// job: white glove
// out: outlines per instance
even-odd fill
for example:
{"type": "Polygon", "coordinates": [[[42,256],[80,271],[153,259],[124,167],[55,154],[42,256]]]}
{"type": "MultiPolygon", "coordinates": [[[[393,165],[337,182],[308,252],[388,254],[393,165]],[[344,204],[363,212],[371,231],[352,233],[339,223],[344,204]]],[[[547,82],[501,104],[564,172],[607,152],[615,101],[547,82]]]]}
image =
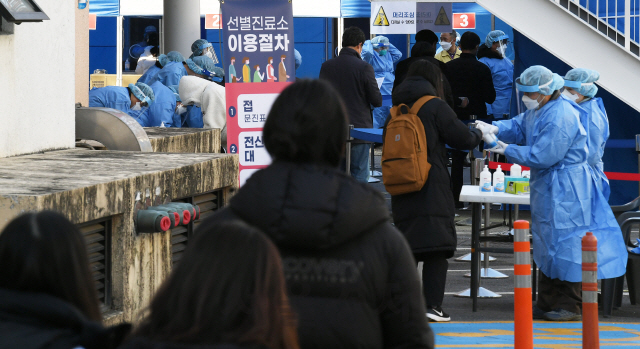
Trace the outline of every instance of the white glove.
{"type": "Polygon", "coordinates": [[[499,128],[498,127],[491,124],[488,124],[482,121],[478,121],[480,120],[476,121],[476,128],[480,129],[483,133],[483,135],[487,133],[491,133],[496,134],[499,132],[499,128]],[[484,130],[483,129],[483,128],[487,130],[486,131],[484,130]]]}
{"type": "Polygon", "coordinates": [[[499,144],[495,147],[490,149],[487,149],[488,151],[499,154],[504,155],[507,147],[508,147],[508,144],[498,140],[497,143],[499,144]]]}

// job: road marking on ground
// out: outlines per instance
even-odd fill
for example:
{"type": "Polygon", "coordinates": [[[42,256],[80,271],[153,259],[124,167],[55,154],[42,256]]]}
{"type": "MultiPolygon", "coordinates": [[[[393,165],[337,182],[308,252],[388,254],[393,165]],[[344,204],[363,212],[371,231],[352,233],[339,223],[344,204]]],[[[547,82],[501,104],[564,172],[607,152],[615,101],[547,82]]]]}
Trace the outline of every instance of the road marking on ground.
{"type": "MultiPolygon", "coordinates": [[[[449,323],[432,323],[431,326],[436,334],[437,348],[513,348],[513,340],[514,331],[512,322],[453,322],[449,323]]],[[[582,322],[567,322],[561,323],[534,321],[534,344],[536,348],[581,348],[582,334],[582,322]]],[[[621,349],[640,347],[640,323],[600,323],[600,346],[614,346],[621,349]]]]}

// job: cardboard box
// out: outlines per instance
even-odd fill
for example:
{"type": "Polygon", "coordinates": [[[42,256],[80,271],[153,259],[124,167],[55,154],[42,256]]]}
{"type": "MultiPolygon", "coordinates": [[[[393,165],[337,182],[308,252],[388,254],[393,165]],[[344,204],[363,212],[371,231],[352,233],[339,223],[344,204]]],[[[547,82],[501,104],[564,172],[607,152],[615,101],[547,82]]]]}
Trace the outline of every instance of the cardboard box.
{"type": "Polygon", "coordinates": [[[509,181],[511,182],[507,182],[506,191],[506,193],[520,195],[524,195],[529,194],[530,191],[529,187],[529,183],[528,181],[524,182],[520,181],[509,181]]]}

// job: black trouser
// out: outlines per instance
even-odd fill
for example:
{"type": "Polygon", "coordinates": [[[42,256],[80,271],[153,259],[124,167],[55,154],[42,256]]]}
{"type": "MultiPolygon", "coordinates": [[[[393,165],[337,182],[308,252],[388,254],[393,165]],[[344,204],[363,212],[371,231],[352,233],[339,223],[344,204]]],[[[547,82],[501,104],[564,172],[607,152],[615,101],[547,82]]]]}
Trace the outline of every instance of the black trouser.
{"type": "Polygon", "coordinates": [[[430,307],[438,307],[442,305],[445,291],[446,278],[448,269],[448,264],[447,257],[452,253],[444,251],[439,251],[437,252],[431,252],[414,254],[417,263],[421,261],[424,263],[422,271],[423,292],[426,305],[430,307]]]}
{"type": "Polygon", "coordinates": [[[560,308],[574,313],[581,314],[581,305],[582,301],[581,294],[581,282],[573,282],[563,281],[559,279],[552,279],[550,278],[540,271],[539,273],[538,294],[537,307],[545,312],[560,308]]]}
{"type": "Polygon", "coordinates": [[[463,173],[464,169],[464,162],[466,157],[468,153],[459,150],[451,149],[452,164],[451,167],[451,187],[454,199],[455,207],[457,208],[461,208],[463,204],[459,202],[459,198],[461,190],[463,185],[464,177],[463,173]]]}

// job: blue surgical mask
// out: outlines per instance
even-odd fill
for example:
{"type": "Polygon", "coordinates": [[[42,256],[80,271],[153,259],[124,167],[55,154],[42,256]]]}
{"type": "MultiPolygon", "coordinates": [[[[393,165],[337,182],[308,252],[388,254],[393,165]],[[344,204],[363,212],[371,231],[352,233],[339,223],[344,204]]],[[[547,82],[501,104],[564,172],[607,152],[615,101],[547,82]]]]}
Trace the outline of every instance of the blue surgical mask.
{"type": "Polygon", "coordinates": [[[383,56],[387,54],[387,50],[382,50],[379,52],[380,56],[383,56]]]}

